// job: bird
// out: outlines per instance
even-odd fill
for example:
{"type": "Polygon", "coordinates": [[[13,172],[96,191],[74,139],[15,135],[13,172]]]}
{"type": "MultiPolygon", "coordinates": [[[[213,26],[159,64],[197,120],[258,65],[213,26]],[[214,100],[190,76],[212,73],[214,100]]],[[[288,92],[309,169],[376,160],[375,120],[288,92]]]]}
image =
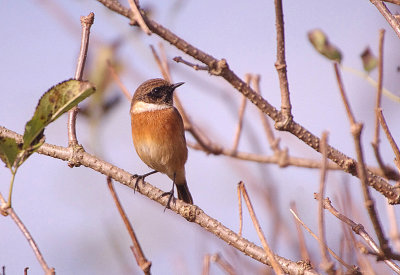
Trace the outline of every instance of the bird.
{"type": "Polygon", "coordinates": [[[174,186],[176,186],[178,198],[189,204],[193,204],[193,200],[187,184],[185,173],[185,164],[187,160],[188,152],[184,131],[184,127],[183,120],[179,112],[173,105],[173,94],[175,89],[185,83],[183,82],[173,84],[163,79],[156,78],[145,81],[137,88],[132,99],[130,109],[133,143],[136,151],[141,160],[154,171],[143,175],[136,175],[135,189],[137,189],[138,181],[143,179],[149,175],[159,172],[167,175],[173,182],[171,191],[163,193],[163,196],[169,195],[166,208],[170,208],[170,203],[174,194],[174,186]]]}

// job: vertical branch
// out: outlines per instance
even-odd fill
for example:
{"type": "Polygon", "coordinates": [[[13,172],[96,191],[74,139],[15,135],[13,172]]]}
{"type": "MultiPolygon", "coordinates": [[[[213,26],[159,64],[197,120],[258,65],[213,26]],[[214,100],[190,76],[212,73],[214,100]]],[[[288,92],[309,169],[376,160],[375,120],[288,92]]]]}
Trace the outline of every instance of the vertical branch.
{"type": "Polygon", "coordinates": [[[209,275],[210,265],[210,257],[212,257],[208,254],[207,253],[204,257],[203,262],[203,266],[202,275],[209,275]]]}
{"type": "Polygon", "coordinates": [[[379,146],[380,140],[379,136],[380,132],[378,111],[380,110],[381,106],[382,91],[383,83],[383,45],[385,30],[381,28],[379,38],[379,48],[378,71],[378,78],[377,93],[375,109],[375,126],[374,139],[372,145],[376,159],[380,168],[386,176],[389,172],[382,160],[380,153],[379,146]]]}
{"type": "Polygon", "coordinates": [[[116,205],[119,213],[125,225],[133,243],[133,245],[131,248],[134,255],[137,263],[140,268],[142,269],[144,274],[149,275],[150,275],[151,262],[147,260],[144,254],[131,224],[121,204],[113,186],[111,177],[107,177],[107,181],[108,187],[116,205]]]}
{"type": "Polygon", "coordinates": [[[240,184],[239,186],[238,184],[237,191],[238,200],[239,212],[239,230],[238,235],[241,236],[242,236],[243,222],[242,204],[241,193],[240,184]]]}
{"type": "Polygon", "coordinates": [[[354,140],[357,157],[358,164],[357,165],[357,172],[359,176],[361,183],[365,205],[370,218],[379,241],[383,254],[390,253],[387,241],[384,235],[377,212],[375,208],[375,203],[371,196],[369,189],[368,182],[366,166],[365,167],[363,152],[361,144],[361,135],[363,124],[356,122],[351,110],[344,88],[341,78],[337,62],[334,63],[334,68],[340,92],[350,121],[351,127],[351,131],[354,140]]]}
{"type": "Polygon", "coordinates": [[[329,253],[327,248],[325,230],[323,202],[325,191],[326,180],[327,164],[327,139],[328,133],[323,131],[321,139],[320,150],[322,154],[322,163],[319,192],[320,198],[318,206],[318,215],[319,213],[318,225],[319,237],[321,241],[320,244],[320,248],[322,256],[322,265],[324,270],[329,274],[335,274],[334,266],[330,258],[329,253]]]}
{"type": "Polygon", "coordinates": [[[400,251],[400,238],[399,229],[397,224],[397,220],[395,211],[395,207],[393,205],[385,204],[387,205],[387,209],[389,222],[389,235],[394,245],[396,252],[399,253],[400,251]]]}
{"type": "Polygon", "coordinates": [[[284,274],[282,269],[281,267],[275,258],[274,254],[270,248],[260,226],[256,216],[252,205],[250,200],[243,182],[239,182],[239,187],[242,193],[244,200],[246,203],[248,209],[255,228],[260,239],[262,243],[264,249],[270,261],[272,267],[276,274],[284,274]]]}
{"type": "MultiPolygon", "coordinates": [[[[237,152],[237,149],[238,147],[241,134],[243,125],[243,121],[245,109],[246,107],[247,99],[246,97],[242,95],[242,99],[238,114],[238,123],[237,128],[235,134],[234,140],[232,148],[232,152],[237,152]]],[[[245,78],[246,85],[250,85],[251,74],[247,74],[246,73],[245,78]]]]}
{"type": "MultiPolygon", "coordinates": [[[[90,29],[94,21],[94,13],[91,12],[88,16],[81,16],[82,33],[81,40],[81,45],[75,75],[75,80],[82,80],[83,72],[86,60],[89,41],[90,29]]],[[[68,145],[71,146],[77,145],[78,143],[76,135],[76,119],[78,108],[74,106],[68,113],[68,145]]]]}
{"type": "MultiPolygon", "coordinates": [[[[259,111],[262,124],[266,133],[267,139],[273,152],[276,153],[280,152],[280,148],[279,144],[280,140],[279,138],[275,138],[274,133],[264,113],[261,110],[259,111]]],[[[257,94],[261,95],[259,84],[260,84],[260,75],[256,75],[252,77],[252,85],[254,89],[254,90],[257,94]]]]}
{"type": "Polygon", "coordinates": [[[290,101],[289,86],[287,76],[287,67],[285,57],[285,51],[284,24],[283,15],[282,0],[275,0],[276,25],[277,39],[277,60],[275,64],[278,73],[281,93],[281,112],[282,116],[281,120],[276,123],[275,127],[278,129],[284,129],[289,123],[292,119],[292,115],[291,111],[292,107],[290,101]]]}

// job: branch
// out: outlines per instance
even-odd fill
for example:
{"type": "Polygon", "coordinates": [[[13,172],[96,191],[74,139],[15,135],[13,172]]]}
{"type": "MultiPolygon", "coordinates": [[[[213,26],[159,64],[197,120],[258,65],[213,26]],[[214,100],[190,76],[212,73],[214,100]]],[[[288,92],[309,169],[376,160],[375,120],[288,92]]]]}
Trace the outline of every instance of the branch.
{"type": "MultiPolygon", "coordinates": [[[[320,244],[320,248],[322,256],[322,265],[324,270],[329,274],[335,274],[334,265],[329,256],[327,245],[325,230],[324,214],[322,201],[319,202],[318,209],[318,217],[319,215],[318,223],[319,239],[321,240],[320,244]]],[[[325,193],[325,192],[327,165],[327,149],[328,141],[327,143],[328,136],[328,132],[323,132],[322,135],[321,141],[322,163],[319,192],[323,198],[325,193]]]]}
{"type": "Polygon", "coordinates": [[[395,17],[389,10],[386,6],[383,1],[379,0],[370,0],[372,4],[374,4],[376,7],[396,33],[399,38],[400,38],[400,26],[399,22],[395,17]]]}
{"type": "Polygon", "coordinates": [[[290,102],[290,98],[289,87],[287,76],[287,67],[285,57],[285,46],[283,12],[282,4],[282,0],[275,0],[276,25],[277,39],[277,60],[275,64],[276,69],[278,73],[281,93],[281,109],[282,117],[280,121],[276,122],[275,127],[280,130],[287,128],[288,124],[292,119],[292,115],[291,111],[292,107],[290,102]]]}
{"type": "MultiPolygon", "coordinates": [[[[30,233],[22,221],[18,216],[12,207],[10,207],[4,210],[13,220],[17,226],[21,231],[27,240],[33,251],[36,257],[44,271],[45,275],[52,275],[56,274],[54,268],[49,268],[35,241],[30,233]]],[[[0,192],[0,200],[1,204],[5,204],[6,203],[3,197],[0,192]]],[[[5,268],[3,268],[3,274],[5,274],[5,271],[4,273],[5,268]]]]}
{"type": "MultiPolygon", "coordinates": [[[[269,116],[276,122],[281,121],[281,113],[266,100],[245,84],[229,67],[225,59],[219,60],[191,45],[142,13],[143,18],[151,31],[170,43],[180,50],[208,66],[210,74],[223,77],[224,79],[245,96],[262,111],[269,116]]],[[[400,204],[400,191],[378,176],[371,171],[367,171],[368,183],[379,192],[386,197],[391,204],[400,204]]],[[[319,147],[320,139],[295,121],[291,121],[284,130],[290,132],[313,149],[319,152],[319,147]]],[[[359,176],[357,172],[357,162],[331,146],[328,146],[328,157],[342,168],[342,170],[355,176],[359,176]]],[[[106,7],[128,18],[131,14],[130,10],[120,5],[118,2],[110,0],[98,0],[106,7]]]]}
{"type": "MultiPolygon", "coordinates": [[[[170,210],[180,215],[187,220],[195,223],[237,249],[246,255],[264,264],[270,265],[270,263],[264,249],[241,237],[215,219],[207,215],[202,209],[197,206],[187,204],[180,200],[176,200],[170,206],[170,210]]],[[[45,143],[36,151],[41,154],[62,160],[67,161],[73,157],[78,160],[80,164],[111,178],[127,186],[133,190],[135,189],[135,179],[133,175],[97,157],[86,152],[82,149],[74,152],[68,148],[45,143]]],[[[307,275],[317,274],[307,263],[291,261],[279,256],[275,257],[286,273],[302,274],[307,275]]],[[[164,192],[148,183],[143,181],[139,181],[139,190],[136,191],[165,207],[169,199],[165,196],[161,196],[164,192]]],[[[15,139],[17,143],[22,143],[22,136],[12,131],[0,126],[0,137],[7,137],[15,139]]]]}
{"type": "Polygon", "coordinates": [[[258,235],[258,236],[262,243],[264,249],[270,260],[272,267],[276,274],[281,274],[283,275],[283,271],[281,266],[280,266],[275,258],[274,254],[270,248],[259,223],[254,211],[252,204],[250,200],[246,189],[243,182],[239,182],[239,184],[238,184],[245,202],[246,202],[247,207],[254,226],[258,235]]]}
{"type": "MultiPolygon", "coordinates": [[[[380,248],[369,235],[365,230],[363,225],[362,224],[358,224],[353,221],[344,215],[342,214],[333,207],[329,198],[327,198],[323,200],[323,202],[324,208],[331,212],[335,217],[339,219],[343,222],[351,227],[351,228],[357,235],[361,236],[368,245],[377,255],[381,255],[382,254],[382,250],[380,248]]],[[[395,264],[392,260],[385,259],[384,262],[397,273],[400,274],[400,267],[395,264]]],[[[319,200],[321,196],[315,196],[315,199],[319,200]]]]}
{"type": "Polygon", "coordinates": [[[144,274],[149,275],[150,275],[151,262],[146,259],[148,258],[145,257],[139,242],[134,231],[132,226],[121,204],[113,186],[112,181],[110,177],[107,177],[107,184],[109,189],[117,208],[120,215],[130,236],[133,243],[133,246],[131,246],[132,251],[135,257],[136,261],[138,265],[143,271],[144,274]]]}
{"type": "MultiPolygon", "coordinates": [[[[81,16],[82,34],[80,51],[78,59],[77,66],[75,74],[75,80],[82,80],[83,72],[85,64],[89,42],[90,29],[94,21],[94,13],[91,12],[88,16],[81,16]]],[[[76,106],[68,112],[68,145],[71,147],[78,145],[76,134],[76,118],[78,110],[76,106]]]]}
{"type": "Polygon", "coordinates": [[[381,247],[384,254],[389,253],[390,249],[388,246],[388,242],[384,235],[380,221],[375,207],[375,203],[370,193],[368,185],[367,172],[364,162],[364,158],[361,143],[361,135],[363,124],[356,122],[355,118],[351,111],[349,103],[346,96],[337,63],[335,61],[334,68],[336,77],[341,95],[345,106],[347,111],[351,126],[351,132],[353,136],[358,162],[357,169],[360,176],[361,185],[366,209],[373,225],[375,232],[376,233],[381,247]]]}

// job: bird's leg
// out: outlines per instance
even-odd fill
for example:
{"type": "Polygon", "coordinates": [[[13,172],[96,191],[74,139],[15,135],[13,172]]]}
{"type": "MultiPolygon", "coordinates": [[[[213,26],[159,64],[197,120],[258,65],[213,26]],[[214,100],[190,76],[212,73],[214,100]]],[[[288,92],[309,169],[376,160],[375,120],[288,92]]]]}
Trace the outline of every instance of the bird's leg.
{"type": "Polygon", "coordinates": [[[167,208],[171,209],[170,208],[170,203],[173,197],[174,193],[175,181],[176,173],[174,173],[174,178],[172,186],[172,188],[169,192],[165,192],[161,195],[162,197],[168,195],[169,195],[169,197],[165,208],[164,211],[164,213],[167,208]]]}
{"type": "Polygon", "coordinates": [[[138,184],[140,180],[143,182],[144,182],[144,179],[148,176],[158,172],[159,171],[154,170],[154,171],[141,175],[135,174],[131,177],[133,178],[131,179],[136,178],[135,184],[134,187],[134,194],[137,189],[138,191],[138,184]]]}

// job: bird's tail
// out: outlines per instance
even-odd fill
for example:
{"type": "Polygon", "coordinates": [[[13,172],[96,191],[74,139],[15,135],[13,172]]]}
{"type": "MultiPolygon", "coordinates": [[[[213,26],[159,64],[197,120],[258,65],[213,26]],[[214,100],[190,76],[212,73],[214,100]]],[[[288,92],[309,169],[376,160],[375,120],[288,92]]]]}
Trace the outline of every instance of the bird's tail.
{"type": "Polygon", "coordinates": [[[187,203],[192,204],[193,204],[193,200],[187,185],[186,181],[182,182],[184,183],[176,184],[178,194],[178,198],[182,200],[187,203]]]}

